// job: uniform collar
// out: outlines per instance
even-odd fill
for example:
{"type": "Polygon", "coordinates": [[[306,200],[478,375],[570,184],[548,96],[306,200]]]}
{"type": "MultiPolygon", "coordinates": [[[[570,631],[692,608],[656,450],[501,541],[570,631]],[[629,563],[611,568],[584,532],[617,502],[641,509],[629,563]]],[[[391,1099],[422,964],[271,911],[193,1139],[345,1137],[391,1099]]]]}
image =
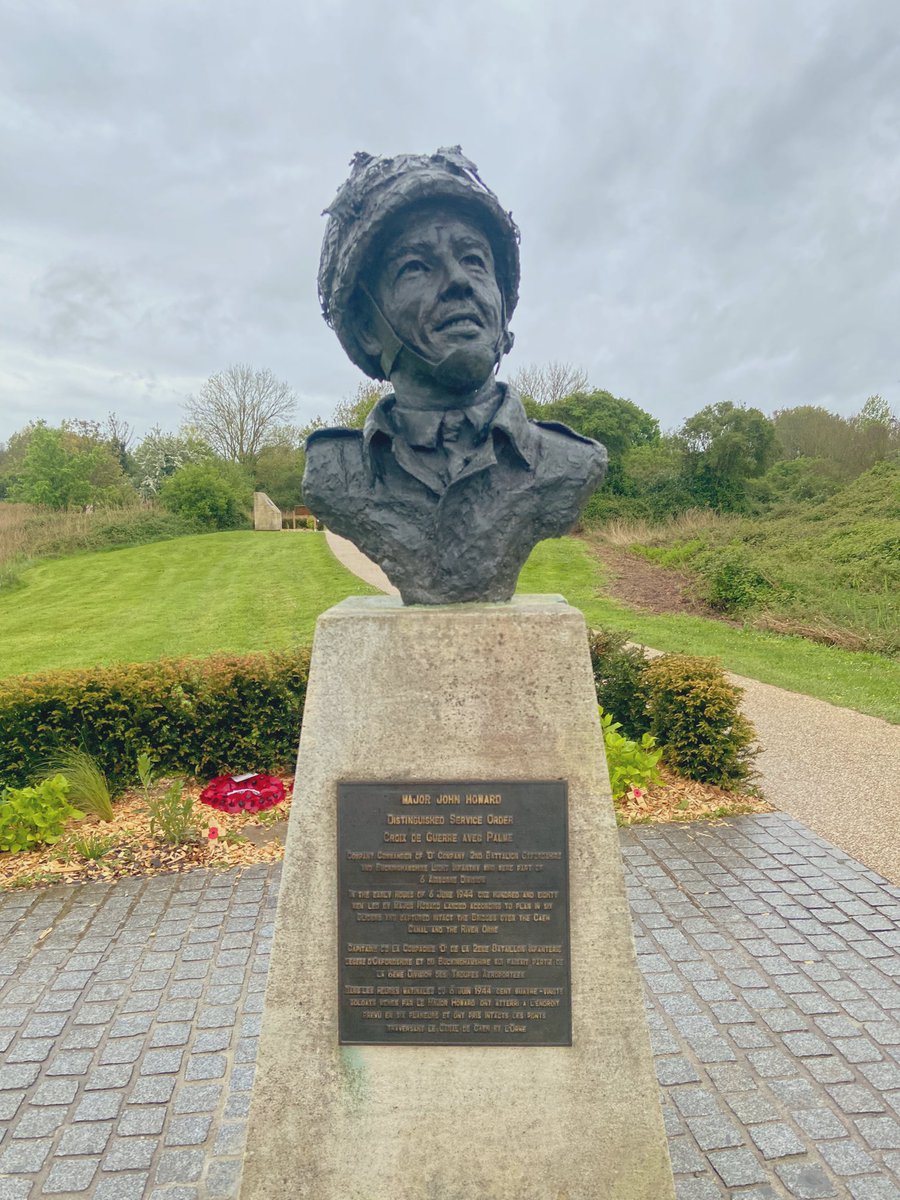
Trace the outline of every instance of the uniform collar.
{"type": "MultiPolygon", "coordinates": [[[[535,467],[538,451],[538,439],[535,431],[527,418],[518,393],[509,384],[497,383],[501,398],[497,407],[496,395],[462,410],[475,428],[477,441],[488,441],[488,434],[502,433],[506,437],[524,464],[531,469],[535,467]]],[[[443,410],[401,410],[397,405],[396,396],[392,393],[382,398],[367,417],[363,433],[364,445],[372,467],[373,441],[377,443],[387,439],[392,443],[397,440],[408,445],[431,447],[436,445],[439,427],[444,414],[443,410]]]]}

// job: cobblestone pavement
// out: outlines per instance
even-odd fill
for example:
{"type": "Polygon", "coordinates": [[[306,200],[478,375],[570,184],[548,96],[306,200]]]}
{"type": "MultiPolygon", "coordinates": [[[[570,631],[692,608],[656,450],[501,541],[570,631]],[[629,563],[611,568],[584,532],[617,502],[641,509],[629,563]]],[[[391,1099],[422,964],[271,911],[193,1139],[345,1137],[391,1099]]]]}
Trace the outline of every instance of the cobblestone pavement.
{"type": "MultiPolygon", "coordinates": [[[[679,1200],[718,1198],[900,1200],[900,891],[784,814],[776,813],[717,823],[634,828],[621,833],[630,897],[679,1200]]],[[[0,1200],[32,1200],[47,1195],[123,1200],[223,1200],[236,1194],[280,868],[268,866],[223,875],[203,872],[0,896],[0,1200]]]]}

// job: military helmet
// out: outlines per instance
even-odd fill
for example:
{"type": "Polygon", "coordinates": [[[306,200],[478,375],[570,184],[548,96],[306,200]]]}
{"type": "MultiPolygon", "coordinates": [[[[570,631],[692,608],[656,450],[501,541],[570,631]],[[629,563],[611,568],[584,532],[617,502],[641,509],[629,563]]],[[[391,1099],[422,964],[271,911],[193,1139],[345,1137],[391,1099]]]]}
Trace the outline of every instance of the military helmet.
{"type": "Polygon", "coordinates": [[[357,310],[354,297],[361,273],[367,267],[384,225],[404,209],[425,200],[444,200],[471,214],[488,236],[494,256],[497,280],[504,302],[507,322],[517,305],[519,280],[519,231],[510,214],[503,209],[494,193],[479,178],[476,167],[458,147],[442,148],[432,155],[406,154],[380,158],[359,151],[351,161],[351,174],[325,212],[329,217],[323,242],[318,277],[318,290],[323,316],[336,333],[349,358],[373,379],[385,377],[378,356],[367,352],[356,335],[357,310]]]}

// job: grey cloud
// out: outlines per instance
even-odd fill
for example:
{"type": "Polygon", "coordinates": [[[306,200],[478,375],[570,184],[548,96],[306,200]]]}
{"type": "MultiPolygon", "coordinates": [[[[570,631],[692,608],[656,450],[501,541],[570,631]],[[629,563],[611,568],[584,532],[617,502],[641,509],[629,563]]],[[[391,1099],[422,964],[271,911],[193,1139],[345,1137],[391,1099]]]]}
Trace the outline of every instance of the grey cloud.
{"type": "Polygon", "coordinates": [[[900,239],[900,9],[891,1],[740,0],[727,6],[648,0],[633,4],[461,0],[447,7],[369,2],[230,4],[98,1],[89,5],[15,6],[0,53],[0,74],[9,81],[0,99],[0,271],[10,284],[0,295],[0,439],[32,417],[100,416],[113,406],[140,426],[179,423],[179,401],[211,373],[238,359],[270,367],[298,391],[301,417],[329,410],[359,379],[319,316],[314,282],[325,207],[357,148],[381,153],[461,142],[523,228],[523,283],[511,369],[523,361],[564,358],[586,367],[593,382],[634,399],[670,427],[705,403],[727,398],[774,407],[819,402],[852,412],[873,390],[900,404],[900,355],[896,334],[900,239]]]}

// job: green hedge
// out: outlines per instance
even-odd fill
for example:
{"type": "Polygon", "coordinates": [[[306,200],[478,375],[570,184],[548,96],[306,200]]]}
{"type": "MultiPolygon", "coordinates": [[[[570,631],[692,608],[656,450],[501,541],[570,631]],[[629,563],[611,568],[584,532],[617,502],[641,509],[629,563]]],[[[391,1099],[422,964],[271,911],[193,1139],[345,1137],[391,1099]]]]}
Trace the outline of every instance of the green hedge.
{"type": "MultiPolygon", "coordinates": [[[[136,758],[143,749],[149,751],[162,771],[208,778],[217,774],[291,768],[296,751],[307,685],[309,648],[290,651],[182,660],[58,672],[0,680],[0,784],[17,788],[30,784],[54,752],[81,747],[95,758],[116,793],[137,781],[136,758]]],[[[641,650],[625,646],[621,635],[596,630],[591,636],[591,652],[599,703],[621,723],[627,735],[636,739],[649,730],[664,749],[664,760],[689,777],[725,784],[738,783],[748,775],[753,729],[738,713],[739,690],[729,684],[716,660],[670,655],[649,664],[641,650]]]]}
{"type": "Polygon", "coordinates": [[[292,651],[178,660],[58,672],[0,680],[0,781],[7,786],[24,786],[33,780],[45,759],[55,750],[82,747],[94,756],[116,792],[137,781],[136,760],[139,751],[149,749],[162,771],[206,777],[245,770],[268,771],[292,766],[296,751],[306,690],[309,661],[308,647],[292,651]]]}

